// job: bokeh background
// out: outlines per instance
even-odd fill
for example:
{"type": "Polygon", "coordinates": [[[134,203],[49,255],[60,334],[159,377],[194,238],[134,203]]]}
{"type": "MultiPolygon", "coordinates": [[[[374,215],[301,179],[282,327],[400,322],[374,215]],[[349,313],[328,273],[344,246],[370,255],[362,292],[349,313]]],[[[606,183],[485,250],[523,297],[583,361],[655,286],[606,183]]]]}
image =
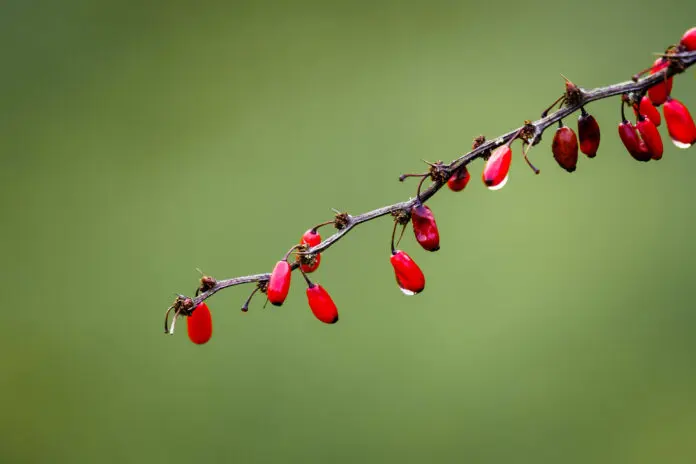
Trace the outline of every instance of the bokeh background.
{"type": "MultiPolygon", "coordinates": [[[[616,133],[618,99],[590,105],[604,132],[597,159],[582,158],[574,175],[562,171],[550,157],[550,134],[530,153],[543,174],[535,177],[516,153],[509,184],[500,192],[487,192],[478,179],[481,163],[472,164],[473,180],[463,193],[442,192],[430,201],[442,234],[441,252],[426,254],[408,233],[402,245],[425,270],[426,292],[407,298],[397,290],[388,258],[389,219],[363,225],[327,253],[315,278],[331,292],[340,309],[341,323],[327,327],[312,318],[298,277],[285,306],[263,308],[259,297],[246,315],[238,310],[252,287],[228,289],[210,300],[216,330],[210,344],[196,347],[188,341],[183,320],[175,337],[162,335],[163,312],[178,292],[192,294],[201,270],[220,278],[267,271],[307,228],[331,217],[330,207],[357,213],[413,196],[416,183],[397,183],[399,173],[424,169],[421,159],[449,161],[467,150],[474,135],[496,136],[534,117],[563,90],[560,72],[587,88],[626,80],[695,23],[696,3],[690,1],[634,2],[320,2],[142,2],[118,1],[3,1],[0,17],[0,132],[1,278],[4,304],[0,342],[0,462],[9,463],[54,462],[271,462],[690,463],[696,461],[696,339],[694,210],[696,149],[680,151],[668,143],[662,162],[635,163],[620,146],[616,133]]],[[[676,79],[673,94],[696,110],[696,84],[692,70],[676,79]]]]}

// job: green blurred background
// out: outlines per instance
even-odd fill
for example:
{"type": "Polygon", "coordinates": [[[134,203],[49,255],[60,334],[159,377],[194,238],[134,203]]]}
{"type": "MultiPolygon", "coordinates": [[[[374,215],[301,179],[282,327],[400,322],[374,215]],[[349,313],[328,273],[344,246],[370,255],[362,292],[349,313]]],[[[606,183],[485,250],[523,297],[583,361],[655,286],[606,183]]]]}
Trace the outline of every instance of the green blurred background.
{"type": "MultiPolygon", "coordinates": [[[[192,294],[201,270],[220,278],[267,271],[309,226],[331,218],[331,207],[356,213],[413,196],[416,182],[397,183],[399,173],[424,169],[420,159],[449,161],[467,150],[475,134],[499,135],[534,117],[562,91],[561,72],[585,88],[626,80],[695,23],[696,3],[687,0],[656,2],[343,2],[252,2],[2,1],[0,32],[3,62],[0,78],[0,199],[4,221],[1,243],[4,307],[0,385],[0,462],[274,462],[687,463],[696,462],[696,379],[693,294],[696,148],[682,152],[668,143],[662,162],[634,163],[617,142],[618,99],[589,106],[605,132],[597,159],[581,158],[577,172],[569,176],[554,163],[549,150],[550,133],[530,154],[543,174],[534,177],[516,152],[510,182],[501,192],[488,192],[478,180],[481,162],[473,164],[473,181],[463,193],[442,192],[430,202],[442,234],[442,251],[428,255],[408,233],[402,245],[424,269],[428,283],[425,293],[408,299],[397,290],[388,258],[390,223],[386,218],[359,228],[327,253],[316,276],[338,303],[341,323],[326,327],[311,316],[298,278],[284,307],[263,309],[259,297],[246,315],[238,310],[252,287],[228,289],[210,300],[215,329],[212,341],[203,347],[189,343],[183,322],[174,338],[162,335],[162,314],[177,292],[192,294]]],[[[694,72],[677,77],[673,94],[696,110],[694,72]]]]}

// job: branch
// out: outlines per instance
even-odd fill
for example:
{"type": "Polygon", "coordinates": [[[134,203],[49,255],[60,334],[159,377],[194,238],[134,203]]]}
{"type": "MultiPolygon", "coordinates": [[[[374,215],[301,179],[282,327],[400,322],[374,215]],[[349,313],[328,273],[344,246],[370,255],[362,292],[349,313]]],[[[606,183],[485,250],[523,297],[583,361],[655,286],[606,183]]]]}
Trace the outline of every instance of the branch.
{"type": "MultiPolygon", "coordinates": [[[[304,253],[311,254],[322,252],[328,249],[359,225],[390,214],[397,214],[402,211],[407,212],[419,202],[425,202],[436,194],[445,184],[451,173],[476,159],[485,157],[494,149],[519,136],[523,139],[523,143],[532,146],[538,144],[544,131],[558,121],[578,111],[584,106],[592,102],[619,95],[630,94],[640,97],[651,87],[672,76],[683,72],[696,63],[696,51],[681,53],[674,53],[668,56],[672,64],[663,70],[642,79],[637,79],[607,86],[588,90],[575,88],[577,94],[557,111],[533,122],[528,121],[520,127],[481,144],[477,147],[448,164],[436,163],[434,167],[438,176],[431,170],[433,183],[413,199],[386,206],[354,216],[344,213],[339,214],[341,221],[336,223],[338,231],[304,253]]],[[[216,281],[211,281],[197,297],[190,299],[186,298],[186,306],[192,309],[218,292],[226,288],[253,282],[263,284],[271,278],[269,272],[216,281]]],[[[299,264],[295,261],[291,266],[292,270],[298,269],[299,264]]]]}

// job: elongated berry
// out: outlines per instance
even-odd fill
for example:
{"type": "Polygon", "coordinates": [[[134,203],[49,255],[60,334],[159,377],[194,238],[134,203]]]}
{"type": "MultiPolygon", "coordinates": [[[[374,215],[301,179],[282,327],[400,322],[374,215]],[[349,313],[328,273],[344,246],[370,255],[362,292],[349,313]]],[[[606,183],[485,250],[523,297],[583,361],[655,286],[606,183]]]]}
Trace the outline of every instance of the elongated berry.
{"type": "Polygon", "coordinates": [[[660,113],[647,96],[643,96],[641,100],[637,111],[634,106],[634,112],[637,118],[641,114],[647,117],[654,123],[656,127],[659,127],[661,123],[660,113]]]}
{"type": "MultiPolygon", "coordinates": [[[[652,87],[648,89],[648,95],[654,106],[659,106],[665,102],[672,90],[673,78],[669,77],[652,87]]],[[[654,63],[650,71],[650,74],[654,74],[661,71],[669,66],[669,60],[662,58],[658,58],[654,63]]]]}
{"type": "Polygon", "coordinates": [[[648,151],[651,155],[651,159],[658,160],[662,158],[663,152],[663,145],[661,137],[654,123],[648,118],[643,115],[640,115],[636,124],[636,128],[646,146],[648,151]]]}
{"type": "Polygon", "coordinates": [[[675,146],[684,149],[689,147],[696,142],[696,125],[687,107],[679,101],[672,98],[668,98],[663,108],[663,111],[668,132],[675,146]]]}
{"type": "Polygon", "coordinates": [[[291,280],[291,268],[289,263],[285,260],[282,260],[277,263],[272,272],[269,281],[267,289],[267,295],[268,299],[273,305],[278,306],[282,305],[288,294],[291,280]]]}
{"type": "Polygon", "coordinates": [[[406,295],[414,295],[421,292],[424,288],[425,284],[425,278],[421,270],[415,262],[404,251],[396,250],[392,254],[390,260],[394,270],[397,283],[401,291],[406,295]]]}
{"type": "Polygon", "coordinates": [[[696,51],[696,27],[693,27],[685,32],[681,39],[680,44],[688,51],[696,51]]]}
{"type": "Polygon", "coordinates": [[[416,239],[423,248],[428,251],[436,251],[440,249],[439,240],[439,232],[432,212],[428,206],[419,203],[411,208],[411,219],[416,239]]]}
{"type": "Polygon", "coordinates": [[[569,172],[575,171],[578,159],[578,141],[575,133],[570,127],[562,125],[562,121],[560,126],[557,130],[554,136],[552,144],[552,151],[555,159],[562,168],[569,172]]]}
{"type": "Polygon", "coordinates": [[[187,318],[187,329],[188,335],[191,341],[196,344],[204,344],[209,341],[212,335],[212,319],[210,311],[206,303],[204,302],[199,304],[187,318]]]}
{"type": "Polygon", "coordinates": [[[337,322],[339,318],[337,308],[335,304],[326,290],[321,285],[311,283],[307,289],[306,292],[310,308],[317,319],[327,324],[333,324],[337,322]]]}
{"type": "MultiPolygon", "coordinates": [[[[308,229],[303,235],[300,241],[301,244],[305,244],[309,246],[309,247],[313,247],[321,243],[321,237],[317,230],[313,229],[308,229]]],[[[301,264],[302,271],[306,273],[311,273],[315,271],[319,267],[321,260],[321,254],[317,253],[314,258],[314,262],[311,264],[301,264]]]]}
{"type": "Polygon", "coordinates": [[[631,156],[636,160],[646,162],[651,159],[651,155],[648,150],[646,144],[640,139],[635,127],[628,121],[625,120],[619,124],[618,131],[622,142],[631,156]]]}
{"type": "Polygon", "coordinates": [[[459,192],[465,188],[469,182],[471,177],[466,166],[462,166],[454,172],[448,180],[447,184],[450,189],[455,192],[459,192]]]}
{"type": "Polygon", "coordinates": [[[591,158],[595,157],[600,143],[600,129],[597,122],[593,116],[589,114],[582,107],[582,113],[578,119],[578,135],[580,143],[580,151],[591,158]]]}
{"type": "Polygon", "coordinates": [[[512,157],[512,152],[510,147],[506,145],[502,145],[494,150],[486,162],[482,176],[484,184],[491,190],[499,190],[507,183],[509,170],[512,157]]]}

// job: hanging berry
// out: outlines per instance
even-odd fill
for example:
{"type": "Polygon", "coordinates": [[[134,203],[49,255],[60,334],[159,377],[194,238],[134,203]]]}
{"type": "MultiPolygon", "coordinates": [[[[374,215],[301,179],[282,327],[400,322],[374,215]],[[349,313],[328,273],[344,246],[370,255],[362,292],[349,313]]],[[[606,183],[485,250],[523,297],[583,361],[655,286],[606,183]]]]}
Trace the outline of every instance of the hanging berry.
{"type": "Polygon", "coordinates": [[[636,124],[636,128],[647,148],[652,160],[658,160],[662,158],[663,152],[663,145],[661,137],[654,123],[648,118],[641,114],[638,116],[638,120],[636,124]]]}
{"type": "Polygon", "coordinates": [[[630,123],[625,117],[624,106],[625,102],[622,100],[621,107],[621,113],[622,121],[617,128],[622,142],[629,153],[636,160],[645,162],[649,161],[652,157],[645,142],[641,140],[635,126],[630,123]]]}
{"type": "Polygon", "coordinates": [[[333,324],[337,322],[339,318],[337,308],[329,294],[321,285],[312,283],[308,280],[308,287],[306,291],[309,306],[312,312],[317,319],[327,324],[333,324]]]}
{"type": "MultiPolygon", "coordinates": [[[[648,89],[648,95],[654,106],[659,106],[665,102],[672,90],[673,78],[670,77],[648,89]]],[[[650,74],[654,74],[663,70],[669,66],[669,60],[662,58],[658,58],[654,63],[650,70],[650,74]]]]}
{"type": "Polygon", "coordinates": [[[450,177],[447,182],[448,187],[454,192],[458,192],[462,190],[466,187],[469,182],[471,177],[466,166],[465,165],[454,171],[454,172],[450,177]]]}
{"type": "Polygon", "coordinates": [[[394,269],[396,281],[402,292],[406,295],[414,295],[421,292],[424,288],[425,284],[425,279],[421,270],[408,254],[401,250],[394,250],[392,254],[390,261],[394,269]]]}
{"type": "Polygon", "coordinates": [[[269,301],[276,306],[281,306],[285,300],[288,294],[291,281],[291,267],[287,260],[283,259],[284,260],[278,261],[271,274],[267,290],[267,296],[269,301]]]}
{"type": "Polygon", "coordinates": [[[563,125],[563,121],[559,121],[559,127],[554,136],[552,144],[552,151],[555,159],[562,168],[569,172],[575,171],[578,159],[578,142],[575,132],[567,126],[563,125]]]}
{"type": "Polygon", "coordinates": [[[498,190],[505,186],[508,179],[508,175],[512,157],[512,152],[509,145],[505,144],[495,149],[487,160],[483,171],[482,178],[485,185],[491,190],[498,190]]]}
{"type": "Polygon", "coordinates": [[[689,147],[696,142],[696,125],[686,106],[676,99],[668,98],[663,108],[664,115],[668,131],[674,145],[680,148],[684,149],[689,147]]]}
{"type": "Polygon", "coordinates": [[[680,43],[683,48],[688,51],[696,51],[696,27],[693,27],[685,32],[681,39],[680,43]]]}
{"type": "Polygon", "coordinates": [[[580,150],[586,155],[591,158],[595,157],[600,143],[600,129],[598,124],[594,117],[585,111],[583,106],[581,109],[581,114],[578,119],[578,135],[580,143],[580,150]]]}
{"type": "MultiPolygon", "coordinates": [[[[311,248],[321,243],[321,237],[316,228],[314,228],[306,231],[301,238],[300,243],[306,245],[311,248]]],[[[304,263],[302,257],[298,258],[301,264],[300,265],[303,272],[307,273],[311,273],[317,270],[320,264],[321,260],[321,255],[322,254],[318,253],[311,258],[310,262],[304,263]]]]}
{"type": "Polygon", "coordinates": [[[197,306],[187,318],[187,329],[188,335],[191,341],[196,344],[204,344],[209,341],[212,335],[212,319],[210,311],[206,303],[202,302],[197,306]]]}
{"type": "Polygon", "coordinates": [[[415,236],[419,244],[427,251],[436,251],[440,249],[439,240],[439,232],[432,212],[428,206],[418,202],[411,210],[411,219],[415,236]]]}
{"type": "Polygon", "coordinates": [[[647,96],[643,96],[637,109],[634,105],[634,112],[637,118],[641,114],[647,117],[654,123],[656,127],[659,127],[661,123],[660,113],[647,96]]]}

